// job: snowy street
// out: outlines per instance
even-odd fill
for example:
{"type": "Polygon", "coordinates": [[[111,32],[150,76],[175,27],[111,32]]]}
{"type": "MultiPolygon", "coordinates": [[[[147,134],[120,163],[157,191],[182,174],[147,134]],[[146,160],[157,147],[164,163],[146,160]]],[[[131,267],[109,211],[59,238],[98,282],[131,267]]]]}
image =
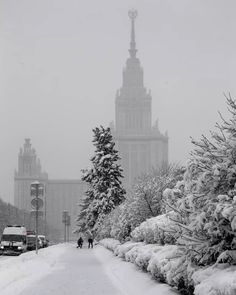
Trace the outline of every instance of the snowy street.
{"type": "Polygon", "coordinates": [[[140,271],[132,264],[123,261],[113,256],[111,252],[98,245],[93,249],[77,249],[74,244],[69,244],[65,245],[61,244],[40,250],[38,257],[32,252],[26,253],[14,259],[10,258],[5,260],[0,260],[0,283],[1,295],[44,295],[55,294],[59,295],[66,294],[74,294],[87,295],[94,294],[98,295],[103,294],[137,295],[141,294],[154,295],[167,295],[176,294],[166,285],[160,284],[150,278],[147,274],[140,271]],[[4,272],[4,278],[1,277],[4,272]]]}

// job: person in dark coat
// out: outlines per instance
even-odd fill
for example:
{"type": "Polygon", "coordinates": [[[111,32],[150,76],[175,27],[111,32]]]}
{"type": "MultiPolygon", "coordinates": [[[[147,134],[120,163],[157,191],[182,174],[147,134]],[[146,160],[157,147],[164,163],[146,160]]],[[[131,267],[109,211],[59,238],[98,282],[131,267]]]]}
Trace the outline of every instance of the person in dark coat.
{"type": "Polygon", "coordinates": [[[83,244],[83,240],[82,237],[80,237],[77,242],[78,245],[77,248],[82,248],[83,244]]]}
{"type": "Polygon", "coordinates": [[[88,248],[91,248],[89,247],[93,248],[93,239],[94,238],[90,237],[88,239],[88,248]]]}

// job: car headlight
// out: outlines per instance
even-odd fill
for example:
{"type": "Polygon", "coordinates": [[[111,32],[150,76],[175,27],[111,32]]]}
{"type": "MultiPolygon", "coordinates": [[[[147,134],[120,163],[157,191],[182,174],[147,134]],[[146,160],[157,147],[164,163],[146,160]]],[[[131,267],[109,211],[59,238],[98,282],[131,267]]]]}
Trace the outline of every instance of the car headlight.
{"type": "Polygon", "coordinates": [[[1,244],[0,249],[4,249],[4,245],[3,247],[1,244]]]}
{"type": "Polygon", "coordinates": [[[18,246],[18,250],[22,250],[22,247],[20,246],[18,246]]]}

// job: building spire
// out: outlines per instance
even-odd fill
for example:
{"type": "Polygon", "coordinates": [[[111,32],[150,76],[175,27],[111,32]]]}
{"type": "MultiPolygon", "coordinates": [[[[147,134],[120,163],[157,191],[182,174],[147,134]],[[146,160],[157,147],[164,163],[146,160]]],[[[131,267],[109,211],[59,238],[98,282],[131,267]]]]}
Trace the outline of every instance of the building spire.
{"type": "Polygon", "coordinates": [[[136,57],[136,52],[137,52],[136,48],[135,35],[135,20],[137,16],[137,10],[132,9],[134,10],[129,10],[128,15],[131,20],[131,39],[129,53],[130,53],[130,57],[136,57]]]}

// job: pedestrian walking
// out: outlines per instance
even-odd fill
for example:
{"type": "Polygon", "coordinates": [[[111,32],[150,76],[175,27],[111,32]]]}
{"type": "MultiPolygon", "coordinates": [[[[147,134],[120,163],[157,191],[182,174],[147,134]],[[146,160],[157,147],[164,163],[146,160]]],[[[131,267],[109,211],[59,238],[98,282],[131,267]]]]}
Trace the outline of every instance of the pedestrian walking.
{"type": "Polygon", "coordinates": [[[93,238],[91,237],[89,238],[88,239],[88,248],[93,248],[93,238]]]}
{"type": "Polygon", "coordinates": [[[83,240],[82,237],[80,237],[77,242],[77,248],[82,248],[83,244],[83,240]]]}
{"type": "Polygon", "coordinates": [[[88,241],[88,248],[93,248],[93,235],[92,231],[88,230],[87,229],[86,234],[88,241]]]}

